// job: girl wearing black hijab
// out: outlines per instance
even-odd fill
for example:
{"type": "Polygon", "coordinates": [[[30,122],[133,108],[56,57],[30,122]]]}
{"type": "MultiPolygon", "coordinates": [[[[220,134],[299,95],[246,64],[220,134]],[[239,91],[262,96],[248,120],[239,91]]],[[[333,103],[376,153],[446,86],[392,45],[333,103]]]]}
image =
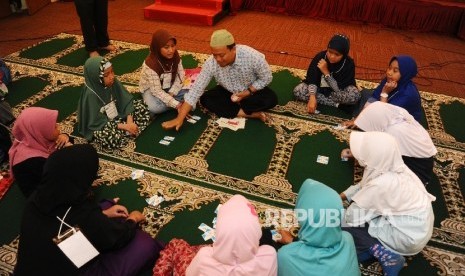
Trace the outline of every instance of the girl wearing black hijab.
{"type": "MultiPolygon", "coordinates": [[[[137,223],[144,220],[144,216],[138,211],[128,212],[125,207],[117,204],[103,211],[99,205],[91,200],[88,195],[92,184],[97,176],[99,162],[97,152],[90,144],[72,146],[56,151],[50,155],[44,166],[41,184],[29,199],[24,211],[21,225],[17,264],[13,275],[137,275],[142,268],[153,265],[158,256],[162,246],[148,235],[137,228],[137,223]],[[84,235],[100,254],[79,269],[66,257],[52,239],[57,236],[61,223],[56,216],[61,218],[65,216],[64,221],[71,226],[78,226],[84,235]]],[[[69,227],[63,226],[65,231],[69,227]]]]}
{"type": "Polygon", "coordinates": [[[335,34],[328,43],[327,49],[317,54],[312,60],[307,71],[306,79],[294,88],[294,95],[297,100],[307,102],[307,111],[312,114],[316,112],[317,102],[324,105],[339,107],[340,104],[347,105],[353,105],[357,103],[360,97],[360,93],[356,87],[355,78],[355,65],[353,59],[348,56],[350,45],[349,38],[343,35],[335,34]]]}

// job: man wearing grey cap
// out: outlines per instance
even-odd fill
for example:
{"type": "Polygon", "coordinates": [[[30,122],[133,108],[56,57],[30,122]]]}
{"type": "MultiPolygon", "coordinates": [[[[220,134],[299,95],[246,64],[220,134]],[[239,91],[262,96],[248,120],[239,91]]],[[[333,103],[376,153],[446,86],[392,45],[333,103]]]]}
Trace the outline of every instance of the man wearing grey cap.
{"type": "Polygon", "coordinates": [[[210,43],[212,54],[205,62],[199,75],[190,91],[185,94],[185,101],[178,110],[178,115],[175,119],[162,123],[163,128],[179,130],[182,125],[187,114],[195,107],[198,100],[206,108],[220,117],[232,118],[237,117],[241,117],[258,119],[265,121],[266,117],[263,111],[273,108],[277,103],[277,97],[274,91],[266,86],[272,81],[272,75],[271,70],[263,54],[248,46],[244,45],[236,45],[233,35],[224,29],[213,32],[210,43]],[[210,82],[212,78],[215,78],[217,86],[207,91],[204,90],[210,82]]]}

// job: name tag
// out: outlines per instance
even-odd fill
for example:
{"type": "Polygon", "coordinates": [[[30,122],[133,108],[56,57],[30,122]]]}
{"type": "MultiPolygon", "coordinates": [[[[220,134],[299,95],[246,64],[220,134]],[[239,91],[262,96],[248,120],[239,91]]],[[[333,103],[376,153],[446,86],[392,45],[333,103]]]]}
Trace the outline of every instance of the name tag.
{"type": "Polygon", "coordinates": [[[172,75],[172,73],[163,73],[162,75],[161,73],[162,83],[162,89],[167,89],[171,87],[172,75]]]}
{"type": "Polygon", "coordinates": [[[109,120],[112,120],[118,116],[118,112],[116,106],[115,101],[111,101],[111,102],[102,107],[101,111],[104,111],[109,120]]]}

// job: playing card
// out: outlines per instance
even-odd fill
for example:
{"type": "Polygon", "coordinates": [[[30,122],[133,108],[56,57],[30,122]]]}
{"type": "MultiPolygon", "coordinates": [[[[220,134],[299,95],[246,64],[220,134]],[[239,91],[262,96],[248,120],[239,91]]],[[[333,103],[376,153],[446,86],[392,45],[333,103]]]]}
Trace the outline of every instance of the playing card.
{"type": "Polygon", "coordinates": [[[346,129],[346,126],[345,126],[341,124],[336,125],[338,126],[333,126],[334,129],[338,130],[342,130],[346,129]]]}
{"type": "Polygon", "coordinates": [[[167,141],[174,141],[175,137],[169,136],[165,136],[163,139],[167,141]]]}
{"type": "Polygon", "coordinates": [[[218,217],[215,217],[212,222],[213,224],[213,228],[215,229],[216,228],[217,218],[218,217]]]}
{"type": "Polygon", "coordinates": [[[204,232],[212,230],[212,228],[204,223],[201,223],[198,228],[199,229],[203,231],[204,232]]]}
{"type": "Polygon", "coordinates": [[[328,164],[329,161],[329,157],[326,156],[318,155],[317,160],[318,163],[324,164],[328,164]]]}
{"type": "Polygon", "coordinates": [[[155,207],[159,205],[160,203],[164,201],[164,197],[155,195],[149,198],[146,198],[146,202],[150,205],[155,207]]]}
{"type": "Polygon", "coordinates": [[[137,179],[142,177],[144,173],[144,170],[135,170],[133,171],[132,171],[131,175],[130,175],[133,180],[137,179]]]}
{"type": "Polygon", "coordinates": [[[274,229],[270,230],[272,237],[272,238],[276,243],[279,240],[283,239],[282,238],[281,234],[276,231],[278,230],[272,230],[274,229]]]}
{"type": "Polygon", "coordinates": [[[160,140],[159,143],[163,145],[169,145],[170,143],[170,141],[162,140],[160,140]]]}

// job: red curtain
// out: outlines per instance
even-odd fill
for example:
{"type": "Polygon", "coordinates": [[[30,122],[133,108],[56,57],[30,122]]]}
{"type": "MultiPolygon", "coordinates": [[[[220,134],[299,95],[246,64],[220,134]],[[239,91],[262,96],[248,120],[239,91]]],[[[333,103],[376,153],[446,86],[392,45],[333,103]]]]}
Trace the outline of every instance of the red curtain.
{"type": "Polygon", "coordinates": [[[427,32],[438,32],[447,34],[456,35],[465,40],[465,8],[428,2],[411,0],[231,0],[231,10],[246,9],[281,13],[291,15],[298,15],[316,18],[328,19],[340,21],[354,21],[379,24],[389,27],[427,32]]]}

